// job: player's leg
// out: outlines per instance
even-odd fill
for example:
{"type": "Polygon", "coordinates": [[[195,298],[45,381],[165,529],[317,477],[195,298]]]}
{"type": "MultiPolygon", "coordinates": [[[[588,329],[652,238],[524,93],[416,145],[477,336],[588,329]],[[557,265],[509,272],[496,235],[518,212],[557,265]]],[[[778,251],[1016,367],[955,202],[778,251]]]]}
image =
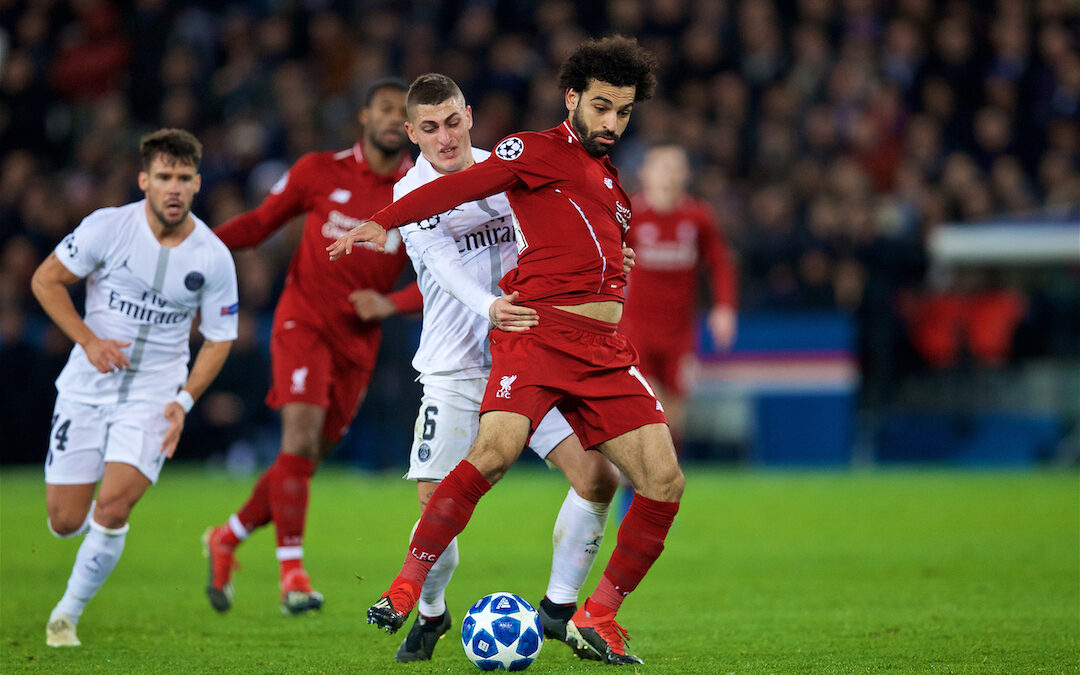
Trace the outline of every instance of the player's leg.
{"type": "Polygon", "coordinates": [[[571,487],[561,507],[554,526],[552,566],[550,579],[545,598],[556,605],[575,605],[580,591],[591,569],[601,544],[608,517],[610,503],[618,485],[618,471],[601,453],[584,451],[576,436],[571,435],[547,456],[570,479],[571,487]]]}
{"type": "Polygon", "coordinates": [[[256,529],[274,521],[278,542],[277,552],[282,571],[282,600],[295,590],[296,606],[311,609],[321,604],[321,597],[312,589],[302,566],[302,547],[300,543],[283,544],[283,538],[299,542],[302,538],[311,474],[329,449],[322,433],[330,400],[332,354],[316,331],[301,325],[288,330],[275,330],[271,339],[272,385],[266,399],[268,406],[280,410],[282,422],[282,445],[274,462],[258,479],[247,501],[221,525],[206,532],[204,542],[210,561],[210,577],[206,590],[212,606],[220,612],[231,608],[233,594],[231,574],[237,567],[235,548],[256,529]]]}
{"type": "Polygon", "coordinates": [[[70,538],[85,534],[89,531],[94,501],[94,493],[97,486],[96,483],[74,484],[46,485],[47,524],[53,535],[59,538],[70,538]]]}
{"type": "Polygon", "coordinates": [[[169,424],[163,413],[166,402],[135,401],[111,406],[100,406],[105,427],[102,476],[89,530],[80,545],[65,593],[49,618],[51,623],[63,616],[77,621],[84,608],[108,578],[123,552],[131,511],[150,485],[156,482],[165,460],[161,445],[169,424]]]}
{"type": "Polygon", "coordinates": [[[276,555],[279,562],[281,579],[282,608],[285,613],[295,614],[321,608],[323,596],[312,588],[309,576],[303,566],[303,537],[310,494],[310,482],[316,468],[332,445],[321,437],[327,412],[321,407],[307,403],[293,402],[281,407],[282,431],[282,447],[275,464],[275,470],[269,486],[269,500],[277,541],[276,555]]]}
{"type": "Polygon", "coordinates": [[[566,625],[577,609],[578,595],[591,569],[602,542],[611,500],[618,486],[619,476],[617,469],[600,453],[585,451],[560,413],[554,408],[540,423],[530,442],[531,448],[566,475],[571,486],[557,516],[553,530],[552,567],[546,592],[538,607],[546,637],[566,642],[580,658],[599,658],[587,647],[567,638],[566,625]]]}
{"type": "MultiPolygon", "coordinates": [[[[90,531],[90,522],[92,518],[94,492],[97,486],[95,482],[84,484],[46,484],[47,522],[50,533],[59,538],[71,538],[85,534],[90,531]]],[[[76,633],[77,615],[69,615],[57,607],[51,612],[46,629],[46,644],[53,647],[77,646],[81,644],[76,633]]]]}
{"type": "MultiPolygon", "coordinates": [[[[208,528],[202,538],[204,554],[208,556],[210,569],[206,592],[212,607],[220,612],[227,611],[232,606],[233,596],[232,572],[240,568],[235,555],[236,548],[254,532],[272,521],[272,512],[270,494],[280,468],[280,449],[277,459],[259,476],[248,497],[239,509],[218,526],[208,528]]],[[[294,400],[303,400],[309,389],[306,376],[310,367],[304,355],[304,345],[313,339],[309,331],[300,325],[289,331],[274,330],[271,336],[271,387],[266,397],[266,404],[275,410],[294,400]]]]}
{"type": "Polygon", "coordinates": [[[64,594],[50,616],[50,623],[61,616],[69,617],[77,623],[84,609],[116,567],[124,548],[129,527],[127,523],[132,509],[152,482],[134,466],[125,463],[107,462],[89,529],[77,552],[75,562],[64,594]]]}
{"type": "MultiPolygon", "coordinates": [[[[90,533],[90,522],[93,516],[93,494],[104,472],[105,456],[106,421],[101,408],[63,399],[58,397],[55,405],[44,469],[46,486],[47,524],[52,535],[62,538],[69,538],[90,533]]],[[[76,625],[83,606],[68,607],[69,615],[54,607],[46,626],[46,640],[49,647],[77,646],[81,644],[76,634],[76,625]]]]}
{"type": "Polygon", "coordinates": [[[277,557],[280,563],[282,612],[295,615],[322,608],[324,600],[322,594],[313,589],[309,576],[303,565],[303,539],[310,493],[311,478],[318,467],[346,433],[364,398],[372,370],[361,368],[341,355],[320,336],[307,346],[304,353],[307,365],[303,368],[305,387],[290,386],[294,400],[282,406],[282,448],[277,460],[278,467],[270,488],[271,511],[277,539],[277,557]]]}
{"type": "Polygon", "coordinates": [[[676,454],[681,455],[686,419],[686,399],[691,386],[695,359],[692,346],[688,344],[677,343],[667,350],[657,365],[658,369],[655,374],[651,374],[642,366],[641,373],[654,387],[654,393],[663,406],[676,454]]]}
{"type": "Polygon", "coordinates": [[[94,492],[103,474],[106,426],[104,414],[99,406],[93,406],[57,397],[54,408],[45,463],[47,526],[56,537],[66,538],[85,534],[89,529],[94,492]]]}
{"type": "MultiPolygon", "coordinates": [[[[246,502],[221,525],[208,529],[203,536],[204,551],[210,560],[210,572],[206,591],[212,607],[223,612],[230,608],[233,600],[232,571],[239,568],[234,551],[253,531],[275,520],[273,504],[276,497],[280,502],[282,491],[281,486],[288,481],[292,485],[298,484],[297,473],[300,484],[304,484],[304,474],[310,477],[315,465],[312,461],[287,450],[303,447],[303,434],[297,427],[307,431],[308,445],[319,445],[319,432],[325,412],[317,406],[300,403],[287,403],[281,406],[282,426],[282,446],[276,459],[260,476],[246,502]],[[305,411],[296,411],[295,406],[307,406],[311,420],[297,422],[295,418],[302,418],[305,411]]],[[[294,493],[293,498],[304,498],[306,507],[306,491],[303,495],[294,493]]],[[[295,555],[296,549],[291,549],[291,559],[299,559],[295,555]]],[[[296,518],[283,520],[294,524],[296,518]]],[[[318,456],[320,452],[312,450],[311,454],[318,456]]]]}
{"type": "MultiPolygon", "coordinates": [[[[303,403],[287,403],[281,406],[282,430],[282,446],[274,463],[259,477],[248,499],[238,511],[230,516],[224,524],[208,530],[203,537],[205,552],[210,557],[210,578],[206,590],[212,606],[219,611],[226,611],[231,607],[233,595],[231,576],[233,570],[239,567],[235,557],[235,548],[255,530],[273,521],[278,535],[278,555],[281,562],[283,582],[287,571],[299,568],[301,572],[293,572],[289,579],[292,590],[304,594],[314,593],[302,570],[302,549],[299,544],[282,549],[282,538],[302,539],[310,479],[317,465],[329,450],[320,435],[326,412],[319,406],[303,403]]],[[[300,602],[305,606],[315,601],[310,597],[300,602]]]]}
{"type": "Polygon", "coordinates": [[[408,554],[401,571],[381,600],[368,610],[368,622],[376,624],[392,633],[398,629],[415,604],[430,569],[449,544],[466,526],[478,501],[504,474],[520,454],[528,438],[533,423],[526,415],[502,411],[490,411],[480,418],[478,435],[467,456],[446,476],[433,493],[409,545],[408,554]]]}
{"type": "Polygon", "coordinates": [[[618,530],[616,546],[596,590],[574,616],[567,628],[570,633],[576,632],[602,655],[608,663],[640,663],[640,659],[625,652],[625,634],[615,621],[615,616],[626,596],[635,589],[664,548],[664,541],[677,512],[685,483],[666,424],[648,424],[601,443],[598,447],[629,479],[636,492],[634,499],[618,530]]]}
{"type": "MultiPolygon", "coordinates": [[[[684,340],[670,341],[658,341],[650,340],[643,346],[634,341],[640,356],[639,372],[650,385],[653,393],[662,406],[677,456],[681,454],[681,447],[685,418],[685,394],[689,363],[687,359],[692,359],[692,352],[688,352],[684,340]]],[[[622,487],[617,505],[617,518],[621,521],[630,507],[635,493],[630,481],[622,475],[622,487]]]]}
{"type": "MultiPolygon", "coordinates": [[[[414,437],[410,452],[410,468],[406,478],[416,480],[419,509],[422,514],[439,483],[467,454],[471,440],[477,436],[480,404],[486,384],[486,378],[450,379],[427,375],[421,378],[424,390],[414,429],[414,437]]],[[[397,662],[430,661],[439,638],[449,630],[453,621],[446,607],[445,592],[459,561],[458,540],[455,536],[432,567],[423,583],[417,605],[417,616],[394,656],[397,662]]],[[[415,534],[415,524],[409,538],[415,534]]]]}
{"type": "MultiPolygon", "coordinates": [[[[429,571],[421,590],[417,605],[417,616],[405,638],[399,646],[395,656],[397,662],[429,661],[439,640],[452,626],[452,619],[445,602],[445,591],[459,563],[458,540],[455,536],[429,571]]],[[[421,514],[439,482],[420,480],[417,484],[421,514]]],[[[410,531],[410,538],[414,536],[419,520],[410,531]]]]}

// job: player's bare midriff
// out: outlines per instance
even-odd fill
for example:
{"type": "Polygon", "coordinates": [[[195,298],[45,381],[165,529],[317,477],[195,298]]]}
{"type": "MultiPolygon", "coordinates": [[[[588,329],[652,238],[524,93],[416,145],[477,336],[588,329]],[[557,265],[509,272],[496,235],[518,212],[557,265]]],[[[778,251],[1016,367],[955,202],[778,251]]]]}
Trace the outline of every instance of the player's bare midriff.
{"type": "Polygon", "coordinates": [[[588,317],[594,319],[611,323],[618,323],[621,318],[623,306],[621,302],[613,301],[600,301],[567,306],[553,306],[557,309],[588,317]]]}

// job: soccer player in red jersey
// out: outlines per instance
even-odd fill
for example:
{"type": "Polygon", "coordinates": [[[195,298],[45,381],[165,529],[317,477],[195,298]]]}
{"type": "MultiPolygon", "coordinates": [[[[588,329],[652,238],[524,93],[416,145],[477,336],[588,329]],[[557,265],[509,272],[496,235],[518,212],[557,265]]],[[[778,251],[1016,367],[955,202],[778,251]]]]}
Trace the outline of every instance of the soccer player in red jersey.
{"type": "Polygon", "coordinates": [[[626,240],[637,252],[637,264],[628,286],[620,329],[638,349],[641,371],[652,384],[663,406],[677,446],[684,426],[688,359],[693,353],[695,316],[699,269],[707,270],[713,305],[706,319],[715,344],[719,349],[729,349],[734,340],[736,327],[736,284],[733,266],[722,233],[708,205],[687,195],[691,173],[686,151],[676,144],[661,144],[648,149],[638,174],[642,192],[633,196],[634,222],[626,240]]]}
{"type": "MultiPolygon", "coordinates": [[[[382,333],[379,321],[361,319],[353,301],[365,288],[388,294],[408,260],[399,235],[378,251],[373,244],[356,252],[361,255],[330,273],[324,247],[392,201],[393,186],[411,166],[404,124],[407,84],[394,78],[374,83],[359,114],[363,137],[352,148],[334,153],[306,153],[277,183],[260,206],[217,227],[214,232],[233,251],[257,245],[298,214],[307,212],[302,238],[292,259],[284,288],[276,308],[271,336],[272,382],[266,404],[281,411],[282,439],[278,458],[257,481],[247,502],[223,524],[204,535],[210,558],[210,579],[206,590],[212,606],[222,612],[232,605],[231,570],[236,566],[234,548],[254,530],[273,521],[276,531],[283,612],[296,614],[322,607],[324,597],[314,589],[302,564],[302,542],[311,477],[320,462],[346,432],[367,390],[382,333]]],[[[414,284],[389,296],[398,312],[420,311],[421,297],[414,284]]]]}
{"type": "Polygon", "coordinates": [[[501,140],[490,158],[464,171],[441,177],[409,193],[327,248],[333,260],[347,253],[360,241],[383,244],[387,236],[382,224],[393,227],[432,218],[461,203],[505,191],[513,209],[520,264],[500,282],[504,293],[518,293],[518,303],[535,309],[540,323],[525,332],[490,331],[493,366],[482,404],[478,435],[469,452],[436,488],[413,535],[402,571],[382,598],[368,610],[368,621],[394,633],[414,606],[428,572],[450,541],[465,527],[478,500],[498,481],[521,452],[531,432],[550,408],[558,406],[585,448],[602,451],[628,478],[637,493],[618,531],[617,544],[598,587],[567,623],[567,632],[587,644],[609,664],[642,663],[626,650],[626,633],[614,619],[626,595],[636,587],[661,552],[685,484],[661,405],[638,370],[636,351],[618,329],[626,280],[621,253],[631,214],[630,202],[607,155],[627,126],[635,102],[649,98],[655,86],[654,58],[630,39],[617,37],[583,42],[562,66],[559,81],[569,114],[565,123],[544,132],[521,132],[501,140]]]}

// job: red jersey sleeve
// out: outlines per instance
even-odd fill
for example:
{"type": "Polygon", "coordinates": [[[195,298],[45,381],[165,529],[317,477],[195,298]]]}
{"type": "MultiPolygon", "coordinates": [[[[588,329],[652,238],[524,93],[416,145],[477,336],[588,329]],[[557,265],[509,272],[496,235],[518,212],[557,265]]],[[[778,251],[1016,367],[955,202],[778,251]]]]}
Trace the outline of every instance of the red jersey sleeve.
{"type": "Polygon", "coordinates": [[[559,165],[560,158],[565,162],[565,156],[551,151],[551,146],[555,141],[549,136],[534,132],[520,132],[502,140],[498,143],[487,161],[500,163],[513,173],[532,190],[559,180],[566,180],[566,168],[559,165]]]}
{"type": "Polygon", "coordinates": [[[402,314],[417,313],[422,311],[423,305],[423,298],[416,282],[413,282],[406,287],[391,293],[387,296],[397,309],[397,313],[402,314]]]}
{"type": "Polygon", "coordinates": [[[251,211],[239,215],[214,228],[214,232],[230,250],[235,250],[256,246],[294,217],[309,210],[308,193],[305,183],[315,161],[315,155],[309,154],[304,156],[272,187],[270,192],[260,205],[251,211]]]}
{"type": "Polygon", "coordinates": [[[445,212],[460,204],[481,199],[506,190],[518,182],[518,177],[501,163],[492,162],[490,158],[463,171],[440,177],[410,192],[373,215],[370,219],[387,229],[423,220],[445,212]]]}
{"type": "Polygon", "coordinates": [[[714,305],[737,307],[737,290],[734,269],[734,264],[721,229],[712,212],[705,204],[700,205],[699,235],[708,272],[708,277],[714,305]]]}

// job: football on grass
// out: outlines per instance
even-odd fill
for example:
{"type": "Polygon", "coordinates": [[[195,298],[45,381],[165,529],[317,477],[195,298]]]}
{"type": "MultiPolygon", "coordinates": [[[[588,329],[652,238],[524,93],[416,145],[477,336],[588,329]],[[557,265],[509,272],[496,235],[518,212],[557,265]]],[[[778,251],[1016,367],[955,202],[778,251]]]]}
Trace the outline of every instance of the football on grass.
{"type": "Polygon", "coordinates": [[[538,613],[528,602],[513,593],[499,592],[484,596],[469,609],[461,625],[461,639],[466,656],[481,670],[499,670],[520,671],[528,667],[538,655],[543,643],[543,631],[538,613]]]}

